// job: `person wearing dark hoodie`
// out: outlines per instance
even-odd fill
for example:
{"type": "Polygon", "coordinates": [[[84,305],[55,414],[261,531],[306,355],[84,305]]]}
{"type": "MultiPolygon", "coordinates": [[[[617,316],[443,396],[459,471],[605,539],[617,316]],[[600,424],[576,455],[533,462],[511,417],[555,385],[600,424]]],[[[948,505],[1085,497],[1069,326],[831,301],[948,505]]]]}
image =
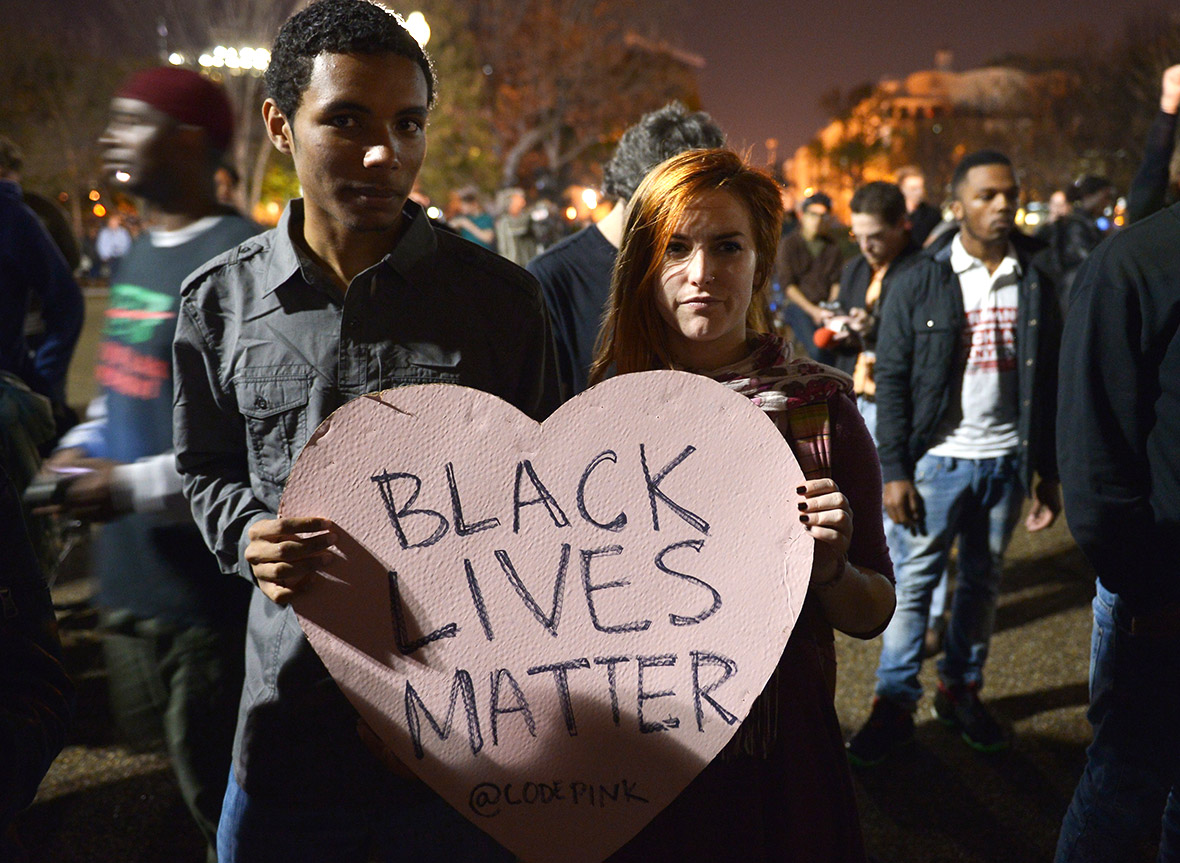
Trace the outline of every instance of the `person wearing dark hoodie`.
{"type": "Polygon", "coordinates": [[[1061,349],[1058,437],[1066,509],[1072,534],[1097,573],[1090,669],[1090,706],[1087,716],[1094,730],[1085,768],[1063,823],[1055,861],[1075,863],[1134,859],[1142,842],[1160,837],[1159,861],[1180,860],[1180,572],[1174,544],[1180,525],[1180,333],[1180,205],[1174,205],[1104,241],[1087,260],[1078,275],[1061,349]]]}

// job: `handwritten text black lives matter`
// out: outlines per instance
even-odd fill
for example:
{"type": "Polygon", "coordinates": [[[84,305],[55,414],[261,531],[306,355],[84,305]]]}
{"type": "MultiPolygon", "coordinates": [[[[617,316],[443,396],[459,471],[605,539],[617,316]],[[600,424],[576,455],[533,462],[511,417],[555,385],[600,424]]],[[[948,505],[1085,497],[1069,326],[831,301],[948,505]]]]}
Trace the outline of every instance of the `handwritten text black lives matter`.
{"type": "MultiPolygon", "coordinates": [[[[458,609],[425,609],[425,618],[452,621],[422,634],[409,632],[412,625],[401,597],[401,584],[418,588],[443,575],[427,567],[416,573],[408,565],[388,573],[395,644],[402,656],[411,656],[430,643],[471,634],[495,642],[499,616],[526,613],[551,636],[558,639],[571,568],[579,571],[582,595],[594,630],[607,636],[648,632],[655,626],[689,627],[699,625],[722,611],[723,595],[705,578],[685,571],[704,547],[712,527],[707,519],[664,490],[663,483],[698,450],[690,444],[664,463],[642,443],[621,462],[619,452],[608,449],[593,457],[583,470],[571,500],[560,501],[528,458],[517,461],[511,499],[511,527],[495,514],[474,520],[464,506],[454,462],[447,462],[429,489],[439,500],[420,502],[425,484],[422,476],[407,472],[384,472],[371,476],[402,551],[419,551],[488,531],[499,531],[505,538],[487,559],[462,559],[471,606],[462,613],[477,618],[481,630],[460,626],[458,609]],[[618,571],[635,572],[635,561],[627,561],[626,537],[648,530],[676,541],[654,543],[661,547],[647,566],[657,574],[691,586],[701,599],[695,608],[664,609],[629,620],[604,619],[601,600],[607,592],[626,591],[632,582],[618,571]],[[545,609],[514,563],[511,547],[523,532],[534,538],[539,528],[556,533],[571,526],[571,512],[603,537],[603,542],[587,549],[556,541],[552,558],[553,588],[545,609]],[[624,510],[606,518],[588,509],[587,488],[610,479],[610,473],[627,469],[632,460],[641,471],[647,500],[635,502],[646,513],[635,519],[624,510]],[[510,607],[492,607],[484,598],[489,579],[507,579],[519,601],[510,607]]],[[[425,758],[424,721],[438,739],[446,740],[455,727],[457,705],[462,707],[471,753],[476,757],[484,747],[486,727],[493,745],[499,745],[502,718],[514,715],[535,739],[536,722],[525,683],[531,678],[548,677],[559,701],[568,735],[578,735],[577,717],[570,693],[571,674],[595,675],[609,696],[613,723],[620,726],[620,669],[634,663],[636,732],[646,734],[681,729],[681,719],[662,710],[660,701],[688,689],[694,714],[685,727],[703,733],[707,723],[719,720],[732,726],[739,718],[723,705],[715,693],[738,673],[737,662],[715,649],[690,650],[687,657],[675,653],[567,655],[522,669],[499,668],[490,673],[485,698],[466,668],[454,669],[448,706],[428,705],[408,679],[404,695],[406,723],[417,759],[425,758]],[[679,674],[680,687],[657,689],[679,674]],[[680,671],[651,671],[679,666],[680,671]],[[652,685],[657,673],[663,683],[652,685]],[[650,718],[657,710],[665,718],[650,718]]],[[[536,574],[524,573],[534,585],[536,574]]]]}

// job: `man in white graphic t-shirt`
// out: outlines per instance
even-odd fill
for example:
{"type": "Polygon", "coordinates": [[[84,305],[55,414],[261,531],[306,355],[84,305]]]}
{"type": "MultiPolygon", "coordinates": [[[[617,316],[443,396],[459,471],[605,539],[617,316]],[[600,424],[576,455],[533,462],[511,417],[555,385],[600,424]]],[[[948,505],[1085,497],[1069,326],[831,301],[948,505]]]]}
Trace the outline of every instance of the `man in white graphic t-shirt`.
{"type": "Polygon", "coordinates": [[[1034,532],[1051,526],[1060,508],[1054,441],[1056,362],[1060,330],[1054,287],[1032,259],[1039,245],[1013,229],[1019,189],[1010,160],[996,151],[980,151],[963,158],[952,177],[953,211],[961,229],[928,249],[920,260],[898,277],[886,300],[879,325],[876,370],[879,451],[885,483],[884,506],[893,524],[888,536],[897,582],[897,610],[884,636],[872,714],[848,745],[850,761],[859,766],[873,765],[913,736],[913,713],[923,693],[918,678],[930,599],[954,543],[958,541],[958,579],[933,708],[937,718],[954,729],[977,751],[994,751],[1007,746],[1007,735],[979,700],[1005,549],[1020,514],[1024,491],[1034,496],[1025,527],[1034,532]]]}

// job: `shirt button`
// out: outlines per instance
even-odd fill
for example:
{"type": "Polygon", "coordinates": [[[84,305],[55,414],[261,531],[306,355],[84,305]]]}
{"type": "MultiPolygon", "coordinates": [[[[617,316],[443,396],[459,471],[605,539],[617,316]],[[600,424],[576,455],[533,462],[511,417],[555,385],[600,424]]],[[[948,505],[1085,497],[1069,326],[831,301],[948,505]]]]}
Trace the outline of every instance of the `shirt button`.
{"type": "Polygon", "coordinates": [[[346,320],[346,328],[351,331],[358,329],[360,323],[358,318],[353,317],[346,320]]]}
{"type": "Polygon", "coordinates": [[[261,396],[257,396],[254,402],[254,407],[258,409],[264,409],[268,407],[268,403],[266,399],[260,395],[261,396]]]}
{"type": "Polygon", "coordinates": [[[1032,360],[1031,358],[1026,360],[1026,366],[1031,367],[1033,364],[1033,358],[1032,360]]]}
{"type": "Polygon", "coordinates": [[[1036,326],[1037,324],[1037,319],[1034,318],[1029,321],[1029,326],[1036,326]]]}
{"type": "Polygon", "coordinates": [[[934,326],[934,322],[933,320],[929,320],[925,323],[928,328],[932,328],[934,326]]]}

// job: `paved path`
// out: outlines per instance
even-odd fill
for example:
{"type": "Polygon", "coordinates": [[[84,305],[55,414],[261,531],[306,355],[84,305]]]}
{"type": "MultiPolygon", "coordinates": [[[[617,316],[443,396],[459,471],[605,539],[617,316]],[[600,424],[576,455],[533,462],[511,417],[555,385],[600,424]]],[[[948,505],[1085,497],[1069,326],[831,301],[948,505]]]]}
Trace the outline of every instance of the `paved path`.
{"type": "MultiPolygon", "coordinates": [[[[1010,550],[987,678],[986,696],[998,716],[1016,732],[1012,750],[995,756],[978,756],[930,716],[930,696],[921,703],[916,743],[877,768],[856,775],[865,834],[871,852],[883,863],[930,861],[934,863],[1019,863],[1051,860],[1060,820],[1082,766],[1089,730],[1084,718],[1092,587],[1092,576],[1062,524],[1033,538],[1019,528],[1010,550]]],[[[48,776],[37,802],[23,818],[22,832],[34,863],[103,863],[202,862],[201,844],[172,784],[164,758],[155,754],[135,754],[117,742],[105,714],[105,686],[92,616],[81,611],[63,620],[71,664],[80,678],[80,719],[73,739],[48,776]]],[[[860,725],[867,713],[879,643],[839,640],[841,669],[837,705],[847,734],[860,725]]],[[[84,581],[61,589],[85,594],[84,581]]],[[[927,687],[933,684],[933,665],[923,672],[927,687]]]]}

